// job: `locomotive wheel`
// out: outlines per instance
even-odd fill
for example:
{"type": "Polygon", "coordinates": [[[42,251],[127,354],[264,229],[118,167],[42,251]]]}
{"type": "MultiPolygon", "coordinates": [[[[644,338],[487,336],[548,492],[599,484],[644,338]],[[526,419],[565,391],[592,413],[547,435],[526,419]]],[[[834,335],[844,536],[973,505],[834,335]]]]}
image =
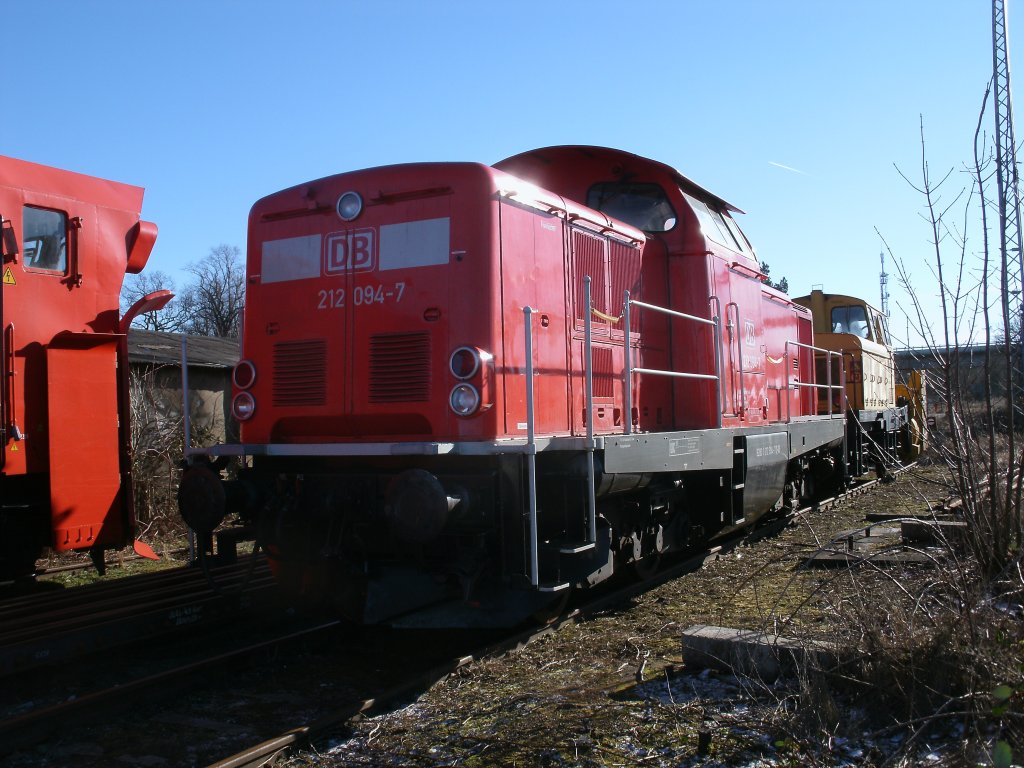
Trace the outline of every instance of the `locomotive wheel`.
{"type": "Polygon", "coordinates": [[[662,554],[655,552],[644,557],[638,560],[635,560],[630,564],[635,575],[640,581],[646,581],[653,577],[659,570],[662,562],[662,554]]]}
{"type": "Polygon", "coordinates": [[[573,587],[569,587],[555,594],[551,602],[531,614],[531,620],[537,624],[544,626],[551,625],[561,616],[568,604],[573,591],[573,587]]]}

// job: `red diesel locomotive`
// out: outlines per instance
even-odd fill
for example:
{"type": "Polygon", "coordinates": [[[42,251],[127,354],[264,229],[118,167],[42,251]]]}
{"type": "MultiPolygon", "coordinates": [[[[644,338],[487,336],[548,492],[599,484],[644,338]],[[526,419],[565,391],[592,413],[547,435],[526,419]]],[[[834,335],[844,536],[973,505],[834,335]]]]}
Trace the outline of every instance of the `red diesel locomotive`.
{"type": "Polygon", "coordinates": [[[126,330],[136,312],[161,307],[172,295],[164,290],[144,298],[123,318],[119,316],[119,295],[125,272],[138,273],[145,266],[156,238],[156,225],[140,220],[143,189],[5,157],[0,157],[0,252],[2,259],[0,358],[3,366],[0,388],[0,580],[30,574],[44,545],[57,551],[88,550],[102,572],[103,550],[132,543],[135,531],[130,478],[126,330]]]}
{"type": "Polygon", "coordinates": [[[815,382],[812,327],[810,312],[766,284],[751,246],[733,218],[736,208],[663,164],[614,149],[572,146],[535,150],[495,164],[437,163],[381,167],[323,178],[261,199],[250,212],[242,360],[234,371],[233,413],[241,422],[241,443],[191,450],[179,497],[184,518],[206,537],[230,512],[251,523],[285,581],[325,585],[350,614],[364,621],[414,625],[494,625],[518,622],[576,588],[595,585],[623,568],[649,572],[661,555],[707,541],[844,477],[844,425],[841,382],[815,382]],[[235,479],[221,479],[224,457],[246,458],[235,479]],[[837,396],[819,398],[816,389],[831,388],[837,396]]]}

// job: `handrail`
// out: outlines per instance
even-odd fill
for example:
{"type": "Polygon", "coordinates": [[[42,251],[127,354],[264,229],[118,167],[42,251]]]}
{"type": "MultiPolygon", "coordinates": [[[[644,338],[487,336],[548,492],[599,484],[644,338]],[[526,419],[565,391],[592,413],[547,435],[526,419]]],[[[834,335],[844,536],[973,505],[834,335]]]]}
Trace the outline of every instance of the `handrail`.
{"type": "MultiPolygon", "coordinates": [[[[734,409],[735,414],[741,418],[744,418],[746,410],[746,399],[744,375],[746,373],[743,358],[743,341],[741,337],[740,320],[740,314],[737,302],[729,302],[726,306],[726,317],[728,320],[728,312],[730,307],[734,308],[736,320],[735,331],[732,336],[736,343],[738,362],[738,370],[741,396],[739,407],[734,409]]],[[[733,388],[733,395],[736,393],[733,388]]]]}
{"type": "Polygon", "coordinates": [[[529,524],[530,568],[529,575],[531,586],[538,587],[539,580],[536,466],[535,416],[534,403],[534,375],[532,329],[532,317],[533,309],[529,306],[524,307],[526,359],[527,439],[526,455],[527,459],[529,506],[529,524]]]}
{"type": "Polygon", "coordinates": [[[15,386],[16,368],[15,352],[16,348],[15,337],[15,324],[10,322],[4,332],[5,337],[4,342],[5,349],[4,364],[4,376],[7,381],[7,391],[9,395],[9,420],[10,434],[3,436],[12,438],[16,441],[24,440],[24,435],[17,422],[17,391],[15,386]]]}
{"type": "MultiPolygon", "coordinates": [[[[586,443],[588,523],[588,534],[587,543],[596,543],[597,539],[596,526],[596,499],[594,453],[595,449],[593,419],[593,398],[592,313],[587,310],[585,320],[585,371],[586,431],[587,438],[586,443]]],[[[584,279],[585,307],[591,307],[591,278],[588,274],[584,279]]],[[[626,341],[628,346],[628,335],[626,341]]]]}
{"type": "Polygon", "coordinates": [[[740,261],[732,261],[729,266],[729,269],[745,273],[753,279],[763,280],[767,277],[764,273],[740,261]]]}
{"type": "MultiPolygon", "coordinates": [[[[716,371],[721,371],[724,364],[724,357],[722,349],[722,332],[720,319],[721,315],[721,303],[719,298],[715,295],[711,295],[708,300],[709,306],[713,304],[712,315],[715,324],[714,335],[716,371]]],[[[718,408],[717,425],[720,429],[722,425],[722,417],[725,410],[724,395],[724,390],[720,380],[716,387],[718,399],[718,408]]]]}
{"type": "MultiPolygon", "coordinates": [[[[670,371],[646,368],[634,368],[631,361],[630,322],[631,308],[634,306],[691,321],[712,326],[713,342],[718,328],[717,317],[711,320],[673,310],[644,302],[632,300],[627,289],[624,293],[623,315],[624,319],[624,361],[625,365],[624,378],[624,399],[625,421],[624,435],[632,435],[632,373],[640,373],[690,379],[716,381],[716,390],[717,398],[721,403],[721,373],[720,362],[716,354],[715,357],[715,375],[670,371]]],[[[718,421],[721,426],[721,409],[719,409],[718,421]]]]}
{"type": "Polygon", "coordinates": [[[580,212],[571,213],[567,212],[566,220],[571,224],[578,222],[583,222],[599,228],[599,234],[609,235],[610,234],[615,235],[618,240],[634,245],[638,245],[641,241],[625,232],[621,231],[611,219],[604,222],[600,222],[587,216],[580,212]]]}
{"type": "MultiPolygon", "coordinates": [[[[6,375],[1,375],[0,380],[0,470],[6,466],[6,449],[8,430],[7,415],[8,411],[7,400],[8,384],[6,375]]],[[[5,334],[0,333],[0,360],[5,361],[1,364],[6,368],[6,341],[5,334]]],[[[3,230],[4,218],[0,214],[0,255],[5,252],[3,240],[3,230]]],[[[3,315],[4,293],[2,283],[0,283],[0,319],[3,315]]],[[[2,259],[0,259],[0,266],[2,266],[2,259]]]]}
{"type": "MultiPolygon", "coordinates": [[[[791,340],[786,342],[785,349],[785,359],[789,360],[790,346],[801,348],[824,354],[826,358],[826,384],[799,382],[788,382],[787,390],[803,388],[813,388],[816,392],[825,388],[829,393],[827,400],[828,406],[827,415],[831,418],[844,416],[846,411],[845,392],[845,369],[842,352],[838,352],[791,340]],[[840,384],[832,385],[832,359],[833,355],[839,360],[840,384]],[[833,415],[831,392],[838,389],[841,393],[840,402],[841,408],[833,415]]],[[[792,420],[791,398],[786,397],[787,423],[792,420]]]]}
{"type": "Polygon", "coordinates": [[[188,457],[191,441],[190,428],[190,402],[188,372],[187,345],[187,334],[183,333],[181,341],[181,367],[182,401],[183,425],[184,437],[183,448],[185,456],[188,457]]]}

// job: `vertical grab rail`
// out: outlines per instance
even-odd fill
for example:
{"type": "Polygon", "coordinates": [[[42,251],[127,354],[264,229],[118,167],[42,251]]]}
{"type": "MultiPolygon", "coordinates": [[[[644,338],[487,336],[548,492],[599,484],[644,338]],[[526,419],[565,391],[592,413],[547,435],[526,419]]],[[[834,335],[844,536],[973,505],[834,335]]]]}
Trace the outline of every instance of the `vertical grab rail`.
{"type": "Polygon", "coordinates": [[[529,547],[530,567],[529,576],[531,585],[537,587],[539,583],[536,475],[536,454],[535,431],[533,345],[532,334],[532,316],[533,310],[529,305],[523,308],[525,327],[526,364],[527,434],[527,444],[526,448],[527,460],[529,507],[529,547]]]}
{"type": "Polygon", "coordinates": [[[730,302],[726,308],[727,317],[729,307],[733,307],[736,320],[735,331],[733,337],[736,343],[738,359],[738,372],[739,376],[741,400],[738,407],[733,409],[741,419],[745,418],[745,414],[747,409],[744,377],[743,344],[743,340],[741,336],[739,308],[737,302],[730,302]]]}
{"type": "Polygon", "coordinates": [[[591,289],[591,278],[588,274],[584,279],[586,315],[585,320],[585,380],[586,422],[586,440],[588,503],[588,524],[587,543],[597,543],[596,525],[595,467],[594,460],[595,446],[593,420],[592,336],[591,289]]]}
{"type": "Polygon", "coordinates": [[[15,324],[11,321],[4,331],[5,341],[4,375],[7,382],[7,389],[9,396],[9,419],[10,434],[4,436],[12,438],[16,441],[24,440],[24,434],[18,424],[17,405],[17,393],[15,385],[16,375],[16,359],[15,324]]]}
{"type": "Polygon", "coordinates": [[[722,428],[722,417],[725,410],[724,391],[722,384],[722,371],[724,367],[724,356],[722,350],[721,305],[718,297],[713,295],[709,299],[709,305],[713,303],[714,343],[715,370],[717,378],[716,385],[716,394],[718,398],[718,406],[717,427],[722,428]]]}
{"type": "MultiPolygon", "coordinates": [[[[632,375],[636,373],[700,380],[715,380],[719,406],[721,406],[721,372],[719,360],[715,355],[715,374],[686,373],[633,366],[631,358],[630,333],[630,318],[632,306],[638,307],[675,317],[691,322],[712,326],[713,340],[718,339],[717,332],[719,326],[717,316],[711,320],[639,301],[632,300],[628,289],[624,293],[624,329],[625,333],[624,356],[624,404],[627,411],[627,416],[624,435],[632,435],[632,375]]],[[[720,407],[717,422],[721,427],[721,411],[720,407]]]]}
{"type": "MultiPolygon", "coordinates": [[[[183,427],[184,434],[183,451],[185,460],[189,464],[193,463],[189,453],[191,428],[190,421],[190,406],[188,372],[187,345],[187,334],[183,333],[181,341],[181,371],[183,427]]],[[[187,528],[188,562],[192,564],[196,563],[198,558],[198,546],[195,532],[191,528],[187,528]]]]}
{"type": "MultiPolygon", "coordinates": [[[[790,340],[786,342],[784,354],[787,361],[790,354],[789,350],[791,346],[801,349],[806,349],[812,351],[812,363],[814,352],[823,353],[825,358],[826,378],[826,384],[812,383],[806,383],[798,381],[790,382],[787,391],[795,389],[808,388],[815,390],[814,408],[817,412],[817,391],[823,389],[827,392],[827,415],[833,418],[832,395],[834,390],[841,390],[840,402],[845,407],[845,370],[841,353],[790,340]],[[834,355],[838,359],[841,384],[837,385],[832,385],[832,359],[834,355]]],[[[792,421],[791,397],[787,397],[786,415],[788,423],[792,421]]],[[[846,410],[843,406],[837,415],[843,416],[846,410]]]]}
{"type": "Polygon", "coordinates": [[[181,370],[182,392],[183,429],[184,433],[184,450],[185,458],[189,459],[190,439],[190,407],[188,373],[187,346],[187,335],[182,333],[181,346],[181,370]]]}
{"type": "Polygon", "coordinates": [[[632,435],[632,375],[631,352],[631,326],[630,321],[631,307],[630,293],[627,289],[624,293],[624,306],[623,310],[624,324],[624,358],[625,372],[624,385],[625,435],[632,435]]]}

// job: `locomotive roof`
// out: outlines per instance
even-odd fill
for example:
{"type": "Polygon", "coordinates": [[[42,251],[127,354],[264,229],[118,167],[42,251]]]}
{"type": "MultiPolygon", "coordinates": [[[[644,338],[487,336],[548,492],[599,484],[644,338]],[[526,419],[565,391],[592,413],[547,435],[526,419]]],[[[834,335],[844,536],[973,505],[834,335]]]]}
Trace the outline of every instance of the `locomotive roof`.
{"type": "Polygon", "coordinates": [[[0,186],[59,195],[95,204],[101,207],[132,212],[136,214],[141,213],[144,191],[142,187],[109,180],[0,155],[0,186]]]}
{"type": "Polygon", "coordinates": [[[334,204],[317,201],[318,195],[342,179],[358,182],[370,179],[375,194],[383,198],[396,194],[404,194],[409,184],[431,186],[448,184],[452,173],[475,174],[488,177],[498,193],[525,203],[542,203],[546,208],[559,207],[571,216],[579,217],[640,243],[647,237],[641,230],[588,207],[583,202],[569,198],[500,168],[477,162],[461,161],[435,161],[387,165],[347,171],[289,187],[261,198],[252,205],[250,217],[277,217],[306,212],[319,205],[326,207],[334,204]]]}
{"type": "Polygon", "coordinates": [[[592,160],[608,160],[610,171],[618,175],[627,175],[641,171],[654,175],[665,175],[687,191],[695,191],[701,196],[712,200],[731,212],[744,213],[744,211],[685,176],[677,170],[666,164],[635,154],[612,148],[590,145],[559,145],[531,150],[504,159],[494,164],[495,168],[517,173],[512,169],[522,161],[531,160],[545,164],[551,163],[558,159],[570,159],[575,155],[581,155],[592,160]]]}
{"type": "Polygon", "coordinates": [[[810,294],[792,299],[795,302],[809,304],[814,293],[821,293],[824,300],[828,301],[835,300],[843,301],[852,304],[862,304],[873,310],[877,313],[881,314],[880,310],[872,304],[862,298],[843,294],[825,293],[816,288],[810,294]]]}

